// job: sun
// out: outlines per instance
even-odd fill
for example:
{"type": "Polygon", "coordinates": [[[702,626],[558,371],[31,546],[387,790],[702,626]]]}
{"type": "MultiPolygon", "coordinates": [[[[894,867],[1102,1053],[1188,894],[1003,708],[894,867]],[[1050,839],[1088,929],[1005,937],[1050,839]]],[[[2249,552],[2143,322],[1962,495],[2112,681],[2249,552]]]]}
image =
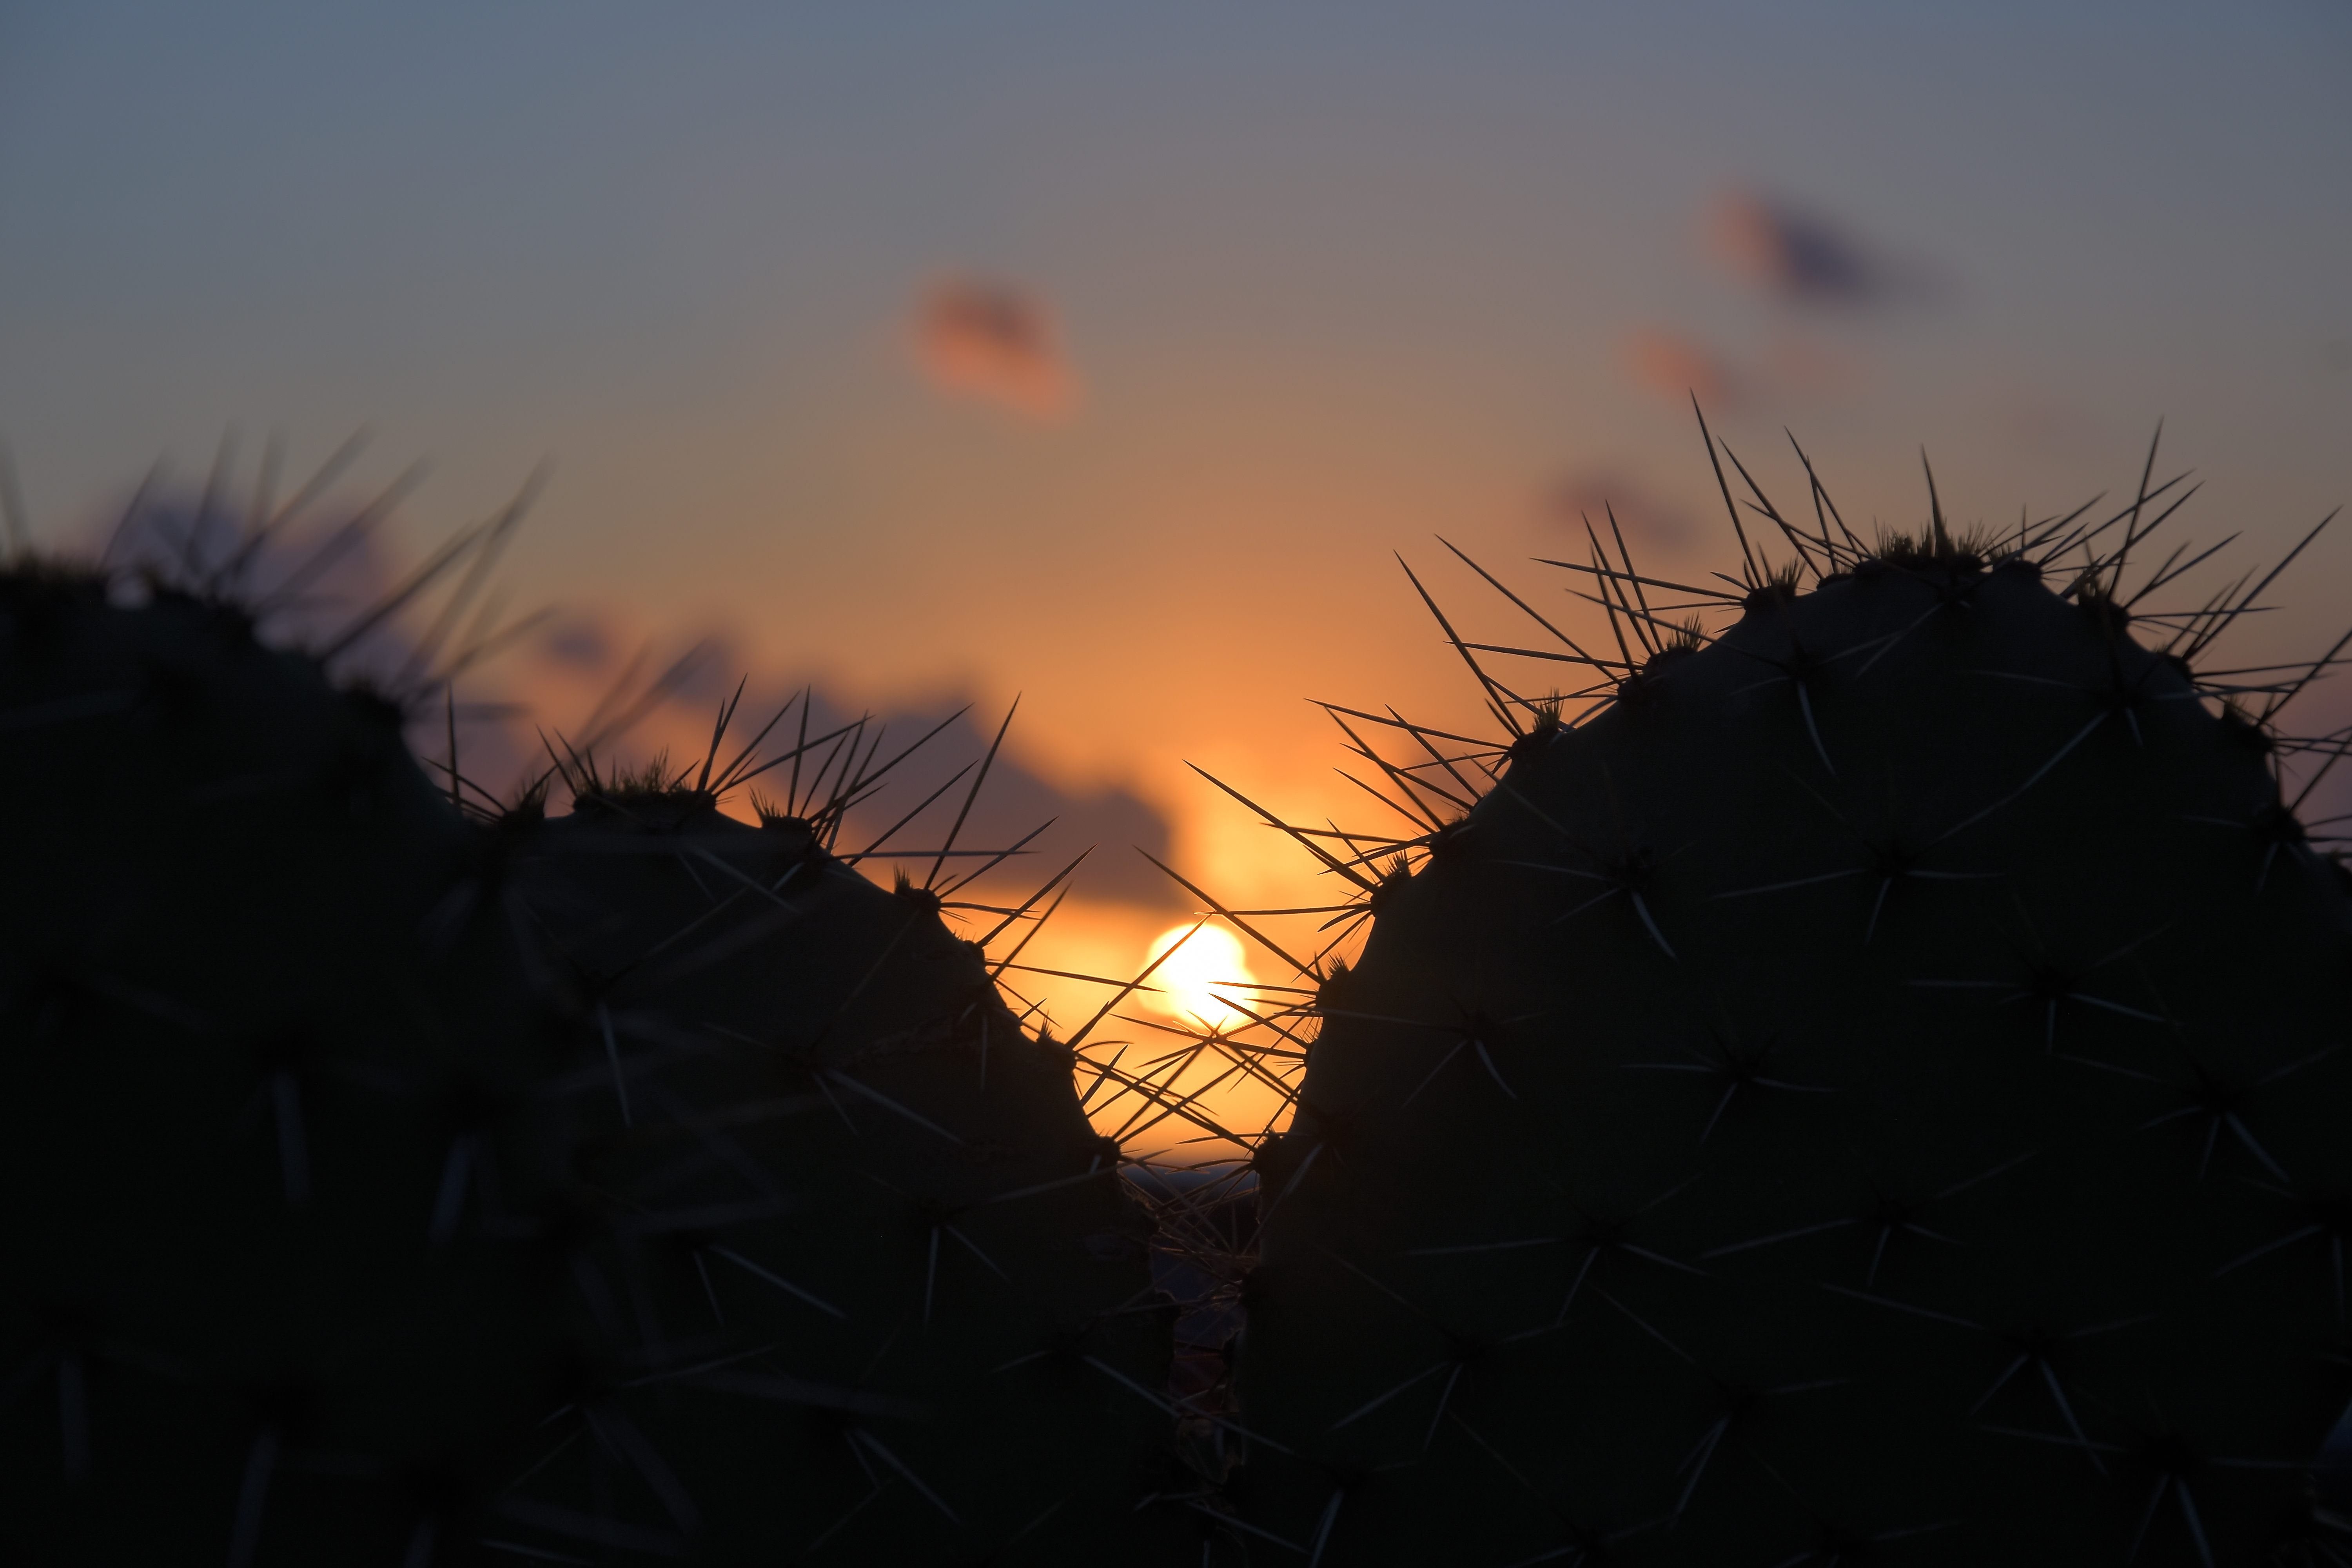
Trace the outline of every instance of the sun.
{"type": "Polygon", "coordinates": [[[1248,1016],[1229,1005],[1219,994],[1246,1001],[1244,989],[1255,982],[1241,942],[1219,925],[1175,926],[1154,939],[1146,956],[1147,964],[1177,948],[1144,984],[1160,989],[1142,994],[1146,1005],[1189,1024],[1227,1028],[1248,1022],[1248,1016]]]}

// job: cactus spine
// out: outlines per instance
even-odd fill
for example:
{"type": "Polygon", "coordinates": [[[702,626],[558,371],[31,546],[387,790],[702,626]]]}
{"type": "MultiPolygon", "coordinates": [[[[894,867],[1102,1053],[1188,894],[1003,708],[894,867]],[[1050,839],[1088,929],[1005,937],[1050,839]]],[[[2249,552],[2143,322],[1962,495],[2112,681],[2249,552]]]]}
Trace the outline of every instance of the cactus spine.
{"type": "Polygon", "coordinates": [[[921,882],[879,888],[836,843],[845,813],[879,778],[862,729],[719,765],[731,703],[699,768],[612,779],[567,755],[572,812],[457,810],[402,748],[399,708],[255,639],[252,616],[208,587],[19,563],[0,574],[0,733],[56,761],[8,770],[11,895],[0,921],[10,1278],[0,1308],[0,1454],[12,1536],[53,1561],[463,1562],[515,1553],[576,1560],[1129,1563],[1823,1564],[2341,1563],[2345,1528],[2311,1499],[2315,1450],[2352,1390],[2342,1244],[2352,1226],[2348,879],[2300,820],[2287,756],[2342,748],[2284,734],[2280,711],[2333,660],[2236,683],[2208,655],[2252,595],[2171,615],[2134,555],[2164,516],[2146,481],[2130,509],[1990,537],[1856,540],[1816,483],[1811,528],[1752,497],[1794,554],[1724,594],[1642,577],[1622,552],[1576,564],[1609,610],[1614,657],[1567,638],[1529,653],[1596,671],[1586,711],[1516,694],[1446,626],[1509,733],[1490,751],[1386,717],[1423,754],[1377,764],[1410,837],[1303,834],[1371,924],[1360,961],[1300,963],[1317,988],[1181,1046],[1141,1076],[1023,1028],[977,944],[951,935],[953,832],[921,882]],[[1254,1142],[1257,1234],[1234,1237],[1234,1175],[1122,1180],[1118,1148],[1089,1130],[1071,1074],[1220,1133],[1183,1076],[1191,1064],[1298,1085],[1290,1127],[1254,1142]],[[1171,1391],[1175,1309],[1152,1277],[1153,1211],[1208,1279],[1171,1391]],[[795,781],[754,827],[720,800],[787,761],[795,781]],[[1213,1353],[1245,1260],[1236,1405],[1213,1353]]]}
{"type": "MultiPolygon", "coordinates": [[[[1154,1290],[1146,1255],[1150,1219],[1125,1194],[1117,1144],[1094,1135],[1078,1106],[1068,1050],[1024,1031],[998,995],[979,945],[952,936],[940,919],[953,839],[933,863],[934,880],[883,890],[831,851],[841,811],[879,772],[852,777],[853,735],[826,807],[789,801],[753,827],[719,813],[717,800],[758,768],[718,769],[609,784],[584,761],[567,763],[578,808],[531,835],[518,864],[521,891],[604,1033],[611,1056],[593,1089],[605,1128],[585,1175],[605,1204],[608,1373],[574,1415],[586,1436],[532,1482],[526,1495],[583,1516],[606,1500],[631,1529],[714,1561],[962,1562],[992,1556],[1026,1563],[1097,1562],[1106,1539],[1129,1538],[1131,1561],[1150,1561],[1151,1518],[1139,1520],[1173,1431],[1166,1399],[1171,1307],[1154,1290]]],[[[782,757],[841,755],[845,739],[827,735],[782,757]]]]}
{"type": "Polygon", "coordinates": [[[2193,664],[2245,600],[2163,618],[2121,584],[2155,512],[2148,493],[2103,531],[2068,519],[2003,540],[1954,541],[1937,514],[1925,541],[1863,548],[1823,506],[1817,529],[1781,523],[1799,561],[1724,596],[1654,583],[1596,553],[1587,567],[1626,647],[1613,660],[1553,643],[1605,677],[1601,710],[1574,726],[1489,682],[1515,731],[1475,808],[1423,834],[1384,883],[1360,963],[1330,972],[1293,1127],[1259,1152],[1264,1236],[1240,1371],[1244,1418],[1277,1446],[1252,1454],[1253,1517],[1327,1562],[2252,1563],[2308,1544],[2310,1460],[2351,1392],[2341,1254],[2352,1177],[2346,971],[2352,912],[2342,868],[2309,844],[2273,767],[2282,684],[2259,693],[2263,718],[2213,707],[2242,695],[2193,664]],[[1669,627],[1663,601],[1693,594],[1738,617],[1717,637],[1669,627]],[[2105,555],[2054,589],[2044,574],[2087,540],[2105,555]]]}

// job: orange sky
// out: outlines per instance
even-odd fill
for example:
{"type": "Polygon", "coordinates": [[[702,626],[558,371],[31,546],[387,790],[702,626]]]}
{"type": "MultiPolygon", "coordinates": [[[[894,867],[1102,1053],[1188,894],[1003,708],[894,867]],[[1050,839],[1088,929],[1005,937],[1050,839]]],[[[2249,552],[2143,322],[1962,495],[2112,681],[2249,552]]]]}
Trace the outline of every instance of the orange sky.
{"type": "MultiPolygon", "coordinates": [[[[501,502],[543,454],[553,475],[506,564],[513,605],[555,604],[628,648],[714,639],[766,699],[814,680],[837,706],[907,713],[968,699],[991,726],[1018,693],[1019,799],[1064,805],[1130,865],[1129,828],[1232,901],[1328,900],[1304,858],[1186,769],[1197,763],[1296,820],[1378,823],[1311,697],[1477,729],[1475,694],[1396,565],[1402,551],[1450,608],[1499,632],[1517,619],[1432,537],[1448,536],[1583,636],[1599,624],[1534,557],[1578,549],[1577,512],[1614,503],[1642,559],[1675,574],[1723,566],[1727,529],[1682,393],[1706,390],[1719,431],[1781,494],[1801,493],[1782,427],[1797,430],[1853,521],[1916,521],[1924,442],[1954,517],[2010,521],[2129,484],[2159,416],[2170,457],[2210,481],[2175,526],[2267,561],[2352,489],[2352,208],[2336,197],[2352,134],[2352,26],[2326,7],[1876,8],[1609,5],[1486,14],[1308,4],[1274,16],[1126,15],[1016,3],[970,17],[698,11],[690,20],[534,5],[262,16],[111,0],[0,13],[0,414],[42,537],[72,534],[167,448],[192,487],[222,428],[286,432],[296,469],[373,424],[353,494],[425,454],[437,469],[387,535],[407,555],[501,502]]],[[[1126,970],[1192,903],[1092,864],[1035,956],[1056,967],[1126,970]]],[[[2244,634],[2249,661],[2322,644],[2352,603],[2352,540],[2328,539],[2281,589],[2288,611],[2244,634]]],[[[521,647],[467,684],[467,699],[525,698],[548,722],[583,713],[604,672],[521,647]]],[[[714,689],[700,686],[642,739],[699,747],[714,689]]],[[[1057,984],[1056,1017],[1081,1015],[1085,987],[1057,984]]]]}

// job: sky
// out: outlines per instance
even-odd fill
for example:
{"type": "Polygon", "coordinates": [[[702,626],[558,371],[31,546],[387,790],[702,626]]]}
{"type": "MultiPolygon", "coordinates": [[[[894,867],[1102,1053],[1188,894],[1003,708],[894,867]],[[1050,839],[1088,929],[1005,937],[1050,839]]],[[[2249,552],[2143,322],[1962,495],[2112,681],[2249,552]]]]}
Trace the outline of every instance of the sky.
{"type": "MultiPolygon", "coordinates": [[[[975,706],[941,741],[976,758],[1017,695],[992,834],[1028,809],[1066,814],[1044,848],[1098,843],[1055,938],[1071,967],[1127,968],[1196,901],[1139,864],[1140,843],[1232,903],[1322,896],[1303,858],[1184,765],[1195,763],[1296,820],[1379,819],[1310,698],[1477,726],[1476,698],[1397,566],[1401,552],[1452,614],[1502,633],[1514,615],[1436,542],[1441,533],[1578,631],[1599,623],[1536,558],[1581,549],[1581,515],[1612,505],[1638,557],[1669,575],[1726,569],[1731,549],[1688,395],[1770,490],[1803,495],[1784,429],[1802,440],[1850,518],[1911,527],[1924,516],[1923,446],[1952,516],[2014,524],[2130,485],[2159,418],[2165,458],[2208,484],[2173,526],[2248,565],[2274,557],[2352,489],[2352,10],[2315,0],[2179,4],[1283,5],[161,5],[17,0],[0,10],[0,419],[43,542],[88,540],[160,453],[193,488],[230,431],[246,475],[274,432],[296,472],[368,428],[352,498],[425,458],[431,473],[384,532],[387,573],[552,468],[503,569],[512,604],[556,610],[551,631],[472,675],[461,697],[575,724],[640,647],[658,666],[699,645],[705,663],[642,736],[686,749],[735,676],[770,708],[813,680],[834,708],[914,721],[975,706]]],[[[2315,545],[2244,651],[2316,651],[2352,616],[2352,539],[2315,545]]]]}

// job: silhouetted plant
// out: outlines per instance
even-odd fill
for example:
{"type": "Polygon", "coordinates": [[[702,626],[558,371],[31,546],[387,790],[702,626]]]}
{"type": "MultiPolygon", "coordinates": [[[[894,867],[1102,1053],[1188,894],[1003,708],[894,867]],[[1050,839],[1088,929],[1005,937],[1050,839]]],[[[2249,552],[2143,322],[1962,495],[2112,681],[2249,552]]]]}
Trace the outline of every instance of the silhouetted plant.
{"type": "Polygon", "coordinates": [[[2342,739],[2287,735],[2282,711],[2336,658],[2257,672],[2215,668],[2211,647],[2277,575],[2175,612],[2150,598],[2186,571],[2179,551],[2127,585],[2180,484],[2142,485],[2126,509],[1955,537],[1930,478],[1928,529],[1864,545],[1814,480],[1811,523],[1789,520],[1751,483],[1748,512],[1790,553],[1771,565],[1733,507],[1743,570],[1720,589],[1647,577],[1595,535],[1576,591],[1606,609],[1613,650],[1585,648],[1505,589],[1552,639],[1536,647],[1469,642],[1438,616],[1506,733],[1484,743],[1363,711],[1335,710],[1406,834],[1292,832],[1356,890],[1370,930],[1352,967],[1327,947],[1299,967],[1318,987],[1294,1121],[1255,1146],[1262,1222],[1239,1362],[1242,1517],[1318,1563],[2000,1563],[2341,1562],[2347,1537],[2310,1504],[2313,1456],[2352,1391],[2342,1257],[2352,1117],[2352,900],[2342,868],[2300,824],[2284,759],[2336,760],[2342,739]],[[1512,690],[1480,654],[1591,669],[1581,712],[1512,690]],[[1393,763],[1359,737],[1378,726],[1420,753],[1393,763]],[[1712,636],[1674,617],[1695,609],[1732,617],[1712,636]]]}
{"type": "MultiPolygon", "coordinates": [[[[544,1436],[548,1458],[519,1492],[552,1527],[541,1540],[663,1549],[710,1561],[1094,1563],[1113,1541],[1123,1562],[1151,1563],[1166,1511],[1146,1511],[1175,1430],[1167,1386],[1172,1306],[1154,1289],[1146,1248],[1153,1222],[1126,1194],[1118,1143],[1090,1131],[1073,1087],[1069,1049],[1025,1030],[1000,996],[982,942],[951,936],[942,911],[984,913],[1001,932],[1033,915],[1066,870],[1017,909],[984,908],[955,895],[1009,853],[959,847],[961,814],[935,850],[893,852],[930,862],[926,879],[877,888],[837,842],[848,803],[868,795],[896,761],[863,723],[811,738],[755,766],[754,751],[802,702],[797,698],[723,766],[729,705],[701,765],[602,773],[591,758],[562,752],[558,770],[576,809],[533,824],[516,854],[516,884],[601,1032],[608,1056],[591,1088],[603,1133],[583,1162],[604,1236],[592,1265],[610,1284],[604,1364],[544,1436]],[[720,814],[722,796],[785,767],[782,802],[762,801],[757,827],[720,814]]],[[[989,771],[983,760],[962,802],[967,812],[989,771]]]]}
{"type": "Polygon", "coordinates": [[[231,554],[80,570],[18,552],[0,576],[0,732],[41,761],[5,769],[10,900],[0,910],[0,1062],[9,1107],[0,1446],[9,1543],[57,1562],[558,1561],[1807,1564],[2346,1563],[2346,1528],[2313,1499],[2315,1453],[2352,1389],[2343,1248],[2352,1225],[2347,877],[2303,809],[2347,742],[2288,732],[2283,715],[2352,639],[2306,666],[2228,670],[2210,653],[2280,573],[2176,613],[2150,599],[2207,557],[2179,551],[2127,584],[2181,484],[2148,481],[2127,508],[1995,532],[1946,525],[1861,542],[1807,466],[1811,525],[1748,486],[1738,574],[1713,588],[1642,574],[1613,526],[1567,568],[1608,621],[1593,652],[1457,550],[1549,643],[1469,641],[1412,577],[1499,729],[1486,739],[1328,705],[1399,832],[1290,825],[1217,780],[1342,885],[1311,908],[1238,910],[1168,874],[1294,973],[1230,994],[1237,1024],[1126,1014],[1165,955],[1061,1042],[1005,1000],[1075,862],[1015,907],[976,902],[971,881],[1020,851],[960,843],[995,748],[859,848],[841,837],[902,758],[866,720],[813,735],[806,693],[730,752],[738,689],[698,761],[599,762],[651,697],[612,700],[541,777],[502,801],[460,771],[450,680],[499,634],[447,643],[520,508],[463,536],[308,655],[268,647],[246,569],[323,483],[251,516],[231,554]],[[464,565],[414,657],[339,686],[333,661],[464,565]],[[441,789],[407,755],[401,723],[437,695],[451,739],[441,789]],[[1590,672],[1580,690],[1520,693],[1481,654],[1590,672]],[[1176,1127],[1211,1156],[1136,1169],[1121,1144],[1176,1127]],[[951,826],[923,852],[885,847],[969,775],[951,826]],[[1227,1126],[1213,1096],[1242,1082],[1273,1092],[1272,1121],[1227,1126]]]}
{"type": "MultiPolygon", "coordinates": [[[[0,1541],[21,1563],[452,1562],[488,1524],[529,1432],[554,1401],[573,1355],[549,1219],[570,1184],[570,1130],[547,1087],[567,1060],[567,1011],[541,987],[526,940],[478,876],[489,835],[462,820],[402,743],[404,691],[336,684],[321,658],[268,647],[236,564],[189,558],[177,571],[73,565],[19,551],[0,571],[0,808],[7,822],[0,919],[0,1541]]],[[[300,498],[249,522],[271,532],[291,521],[300,498]]]]}

